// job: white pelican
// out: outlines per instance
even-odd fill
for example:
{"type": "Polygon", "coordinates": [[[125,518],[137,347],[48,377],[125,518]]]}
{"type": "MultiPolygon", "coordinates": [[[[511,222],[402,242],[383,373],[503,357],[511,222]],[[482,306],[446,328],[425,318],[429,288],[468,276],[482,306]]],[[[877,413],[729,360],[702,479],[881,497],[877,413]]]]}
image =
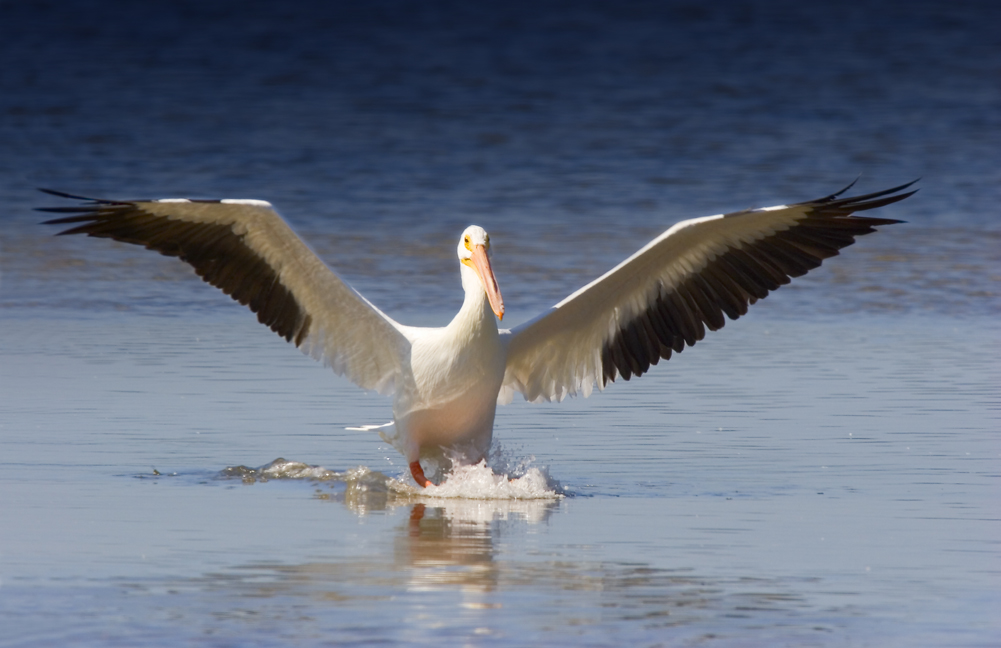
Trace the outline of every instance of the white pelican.
{"type": "Polygon", "coordinates": [[[816,266],[876,227],[901,221],[850,216],[855,212],[881,207],[911,196],[910,183],[883,191],[842,199],[845,190],[818,200],[693,219],[674,225],[617,266],[529,322],[510,330],[497,328],[505,307],[490,263],[490,238],[481,226],[469,226],[456,246],[465,301],[455,318],[443,329],[403,326],[379,310],[332,272],[296,235],[267,202],[255,200],[199,200],[175,199],[120,201],[93,199],[47,190],[52,195],[84,201],[80,206],[45,208],[40,211],[74,214],[45,222],[75,225],[59,234],[84,234],[137,244],[188,262],[202,278],[257,313],[259,321],[363,388],[394,395],[392,416],[415,482],[430,485],[419,460],[447,450],[467,461],[477,462],[489,450],[497,402],[509,402],[515,390],[531,401],[555,400],[600,389],[619,376],[626,380],[702,339],[705,333],[745,314],[749,305],[816,266]]]}

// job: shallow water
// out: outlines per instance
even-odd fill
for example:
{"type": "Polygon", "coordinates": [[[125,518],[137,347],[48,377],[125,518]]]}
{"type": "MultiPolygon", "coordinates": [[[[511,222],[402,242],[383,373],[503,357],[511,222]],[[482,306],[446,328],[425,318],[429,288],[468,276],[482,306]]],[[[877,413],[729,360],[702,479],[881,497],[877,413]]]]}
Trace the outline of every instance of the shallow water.
{"type": "Polygon", "coordinates": [[[996,165],[1001,99],[993,6],[813,7],[732,3],[715,6],[559,4],[468,12],[460,5],[331,4],[315,16],[248,2],[231,12],[222,4],[131,7],[67,3],[57,19],[34,4],[0,7],[12,29],[0,49],[0,186],[6,198],[0,245],[0,645],[446,645],[988,646],[1001,637],[1001,440],[1001,236],[996,165]],[[442,325],[459,305],[454,236],[471,220],[489,228],[511,325],[527,319],[603,272],[679,218],[815,197],[839,188],[862,171],[862,193],[923,176],[921,193],[881,214],[909,221],[874,234],[752,308],[749,314],[640,378],[561,405],[512,404],[499,409],[490,466],[472,467],[431,492],[411,488],[404,460],[374,432],[344,429],[390,420],[390,400],[363,392],[297,352],[175,261],[108,241],[52,237],[31,207],[55,204],[31,188],[38,185],[115,197],[195,195],[270,199],[323,258],[376,304],[404,323],[442,325]]]}
{"type": "MultiPolygon", "coordinates": [[[[517,403],[499,411],[496,434],[503,454],[545,469],[566,496],[539,500],[459,500],[420,496],[407,484],[405,463],[373,433],[345,432],[345,425],[385,419],[389,403],[326,373],[236,313],[171,320],[116,312],[92,319],[5,319],[3,393],[11,398],[5,406],[2,613],[16,630],[6,640],[15,644],[206,642],[441,641],[595,643],[716,640],[722,645],[785,643],[911,645],[979,644],[997,630],[998,520],[997,364],[982,348],[997,348],[1001,336],[932,317],[905,324],[867,314],[846,323],[751,318],[634,384],[613,386],[606,394],[549,407],[517,403]],[[354,476],[253,480],[221,471],[278,454],[354,476]]],[[[482,498],[482,487],[466,484],[457,494],[482,498]]]]}

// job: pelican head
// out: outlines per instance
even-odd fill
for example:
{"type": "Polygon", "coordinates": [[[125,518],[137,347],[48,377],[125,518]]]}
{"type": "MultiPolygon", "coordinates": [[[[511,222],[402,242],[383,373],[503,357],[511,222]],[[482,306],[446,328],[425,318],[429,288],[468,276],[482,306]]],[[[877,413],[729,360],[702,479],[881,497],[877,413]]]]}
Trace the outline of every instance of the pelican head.
{"type": "Polygon", "coordinates": [[[476,274],[494,313],[499,319],[503,320],[504,308],[503,300],[489,260],[490,248],[489,234],[481,227],[473,225],[465,229],[457,247],[457,251],[460,263],[472,269],[476,274]]]}

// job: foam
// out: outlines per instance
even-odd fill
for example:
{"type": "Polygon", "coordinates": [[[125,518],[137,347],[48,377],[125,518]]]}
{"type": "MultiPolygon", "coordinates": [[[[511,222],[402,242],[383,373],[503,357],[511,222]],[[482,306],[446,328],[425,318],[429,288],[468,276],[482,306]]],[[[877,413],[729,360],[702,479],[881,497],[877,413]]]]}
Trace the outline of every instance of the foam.
{"type": "Polygon", "coordinates": [[[550,480],[539,468],[533,467],[526,469],[523,475],[513,478],[506,474],[497,474],[484,462],[473,465],[459,465],[454,468],[440,485],[432,485],[422,489],[415,485],[405,484],[414,495],[422,499],[516,500],[551,500],[563,497],[558,485],[550,480]]]}
{"type": "Polygon", "coordinates": [[[352,488],[384,493],[404,501],[447,500],[560,500],[564,495],[559,483],[549,477],[545,471],[530,465],[532,459],[523,459],[512,465],[502,460],[499,473],[482,461],[474,465],[455,465],[440,484],[421,488],[412,482],[409,470],[397,477],[391,477],[362,465],[340,473],[323,467],[279,458],[266,465],[255,468],[240,466],[226,468],[219,475],[225,478],[239,477],[248,483],[282,479],[341,482],[352,488]]]}

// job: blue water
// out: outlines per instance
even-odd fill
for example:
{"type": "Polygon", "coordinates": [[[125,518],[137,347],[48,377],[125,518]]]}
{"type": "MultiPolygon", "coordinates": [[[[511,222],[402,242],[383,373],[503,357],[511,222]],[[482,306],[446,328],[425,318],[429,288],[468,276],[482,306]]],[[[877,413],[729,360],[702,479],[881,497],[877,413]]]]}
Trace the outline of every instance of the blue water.
{"type": "Polygon", "coordinates": [[[1001,364],[1001,249],[999,156],[1001,149],[1001,11],[993,3],[544,3],[332,3],[309,8],[261,3],[160,3],[0,3],[0,187],[5,203],[0,238],[0,645],[445,645],[996,646],[1001,598],[1001,364]],[[495,464],[543,469],[561,498],[535,501],[424,500],[386,488],[406,467],[376,435],[343,428],[389,421],[389,400],[361,391],[295,351],[177,261],[108,241],[54,237],[32,208],[54,204],[37,186],[108,197],[244,197],[270,200],[324,259],[378,306],[406,324],[445,323],[460,303],[454,240],[470,221],[489,229],[510,324],[526,320],[618,262],[672,223],[687,217],[819,197],[859,176],[862,193],[921,178],[919,194],[880,213],[909,222],[875,233],[642,378],[560,405],[513,404],[498,410],[495,464]],[[262,466],[281,456],[351,478],[245,480],[220,473],[231,466],[262,466]]]}

